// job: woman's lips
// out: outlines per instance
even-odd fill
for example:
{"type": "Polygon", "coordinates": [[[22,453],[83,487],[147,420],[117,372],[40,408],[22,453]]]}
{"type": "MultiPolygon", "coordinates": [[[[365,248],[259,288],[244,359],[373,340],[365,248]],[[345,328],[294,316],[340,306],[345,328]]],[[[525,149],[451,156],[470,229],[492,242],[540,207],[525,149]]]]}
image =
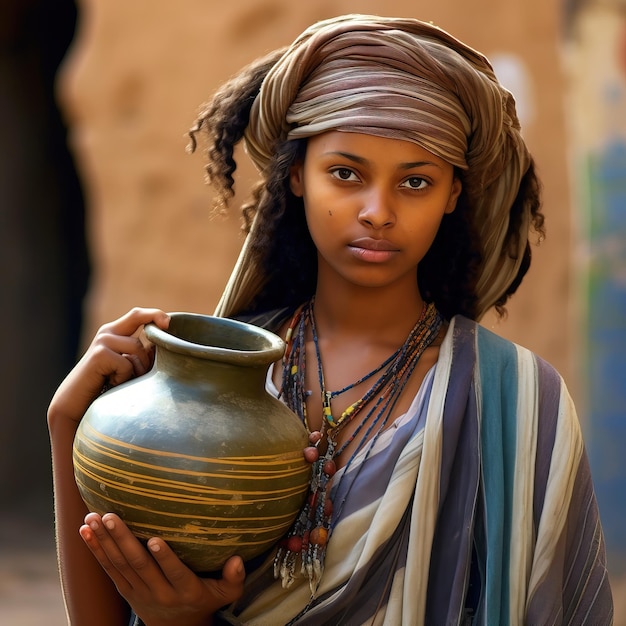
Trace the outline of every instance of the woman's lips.
{"type": "Polygon", "coordinates": [[[350,252],[358,259],[366,262],[377,263],[382,263],[387,261],[395,255],[399,250],[397,246],[388,240],[367,237],[354,240],[348,245],[350,252]]]}

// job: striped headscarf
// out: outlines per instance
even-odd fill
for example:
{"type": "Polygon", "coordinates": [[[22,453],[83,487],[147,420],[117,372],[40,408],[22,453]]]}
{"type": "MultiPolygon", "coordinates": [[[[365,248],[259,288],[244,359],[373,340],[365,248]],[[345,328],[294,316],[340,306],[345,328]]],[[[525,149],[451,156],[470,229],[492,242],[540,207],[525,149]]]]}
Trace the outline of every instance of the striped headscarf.
{"type": "MultiPolygon", "coordinates": [[[[304,31],[286,50],[268,73],[252,106],[249,125],[244,136],[247,151],[261,174],[267,168],[277,143],[291,139],[305,138],[333,130],[362,133],[412,141],[463,171],[464,189],[470,203],[475,229],[481,239],[482,265],[477,285],[479,317],[498,300],[515,279],[524,255],[530,221],[529,209],[523,217],[517,251],[504,250],[510,211],[522,178],[529,167],[531,159],[521,135],[513,97],[498,81],[486,58],[434,25],[410,18],[389,18],[365,15],[348,15],[319,22],[304,31]]],[[[241,258],[236,271],[244,271],[245,259],[241,258]]],[[[242,282],[231,280],[231,288],[242,282]]]]}

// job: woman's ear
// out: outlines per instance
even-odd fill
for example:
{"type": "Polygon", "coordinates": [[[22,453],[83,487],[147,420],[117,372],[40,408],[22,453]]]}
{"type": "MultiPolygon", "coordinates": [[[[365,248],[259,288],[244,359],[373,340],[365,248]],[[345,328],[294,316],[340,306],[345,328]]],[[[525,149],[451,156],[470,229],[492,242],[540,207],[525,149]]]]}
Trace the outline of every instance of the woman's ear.
{"type": "Polygon", "coordinates": [[[289,177],[290,181],[290,188],[295,197],[303,197],[304,193],[304,170],[302,161],[298,161],[292,165],[290,169],[290,173],[289,177]]]}
{"type": "Polygon", "coordinates": [[[445,213],[448,214],[452,213],[456,209],[457,202],[462,190],[462,184],[461,179],[457,176],[455,176],[452,183],[451,190],[447,206],[446,205],[445,213]]]}

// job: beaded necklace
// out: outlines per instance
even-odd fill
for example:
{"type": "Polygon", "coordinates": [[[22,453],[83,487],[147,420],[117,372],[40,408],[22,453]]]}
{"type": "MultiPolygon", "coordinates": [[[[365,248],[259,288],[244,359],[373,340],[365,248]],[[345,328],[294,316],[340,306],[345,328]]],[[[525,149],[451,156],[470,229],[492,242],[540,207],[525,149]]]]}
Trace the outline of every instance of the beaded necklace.
{"type": "Polygon", "coordinates": [[[437,336],[443,322],[441,316],[432,303],[425,305],[418,320],[405,341],[395,352],[378,366],[356,381],[337,391],[326,390],[313,308],[314,298],[296,311],[291,321],[286,338],[287,346],[283,360],[282,395],[286,403],[301,419],[310,433],[305,399],[312,393],[305,388],[306,374],[306,329],[310,327],[315,347],[322,404],[322,421],[320,442],[325,435],[327,444],[326,450],[313,464],[308,498],[286,537],[279,546],[274,561],[274,576],[282,580],[283,587],[289,587],[295,579],[296,564],[299,558],[301,574],[308,576],[312,595],[318,587],[323,571],[326,547],[339,512],[335,511],[328,492],[329,483],[336,472],[335,460],[357,436],[361,436],[355,450],[346,464],[345,472],[357,454],[369,440],[371,450],[377,438],[385,428],[396,404],[422,354],[437,336]],[[365,394],[346,408],[338,418],[333,415],[331,401],[338,396],[378,375],[365,394]],[[336,436],[368,406],[367,411],[350,436],[340,445],[336,436]]]}

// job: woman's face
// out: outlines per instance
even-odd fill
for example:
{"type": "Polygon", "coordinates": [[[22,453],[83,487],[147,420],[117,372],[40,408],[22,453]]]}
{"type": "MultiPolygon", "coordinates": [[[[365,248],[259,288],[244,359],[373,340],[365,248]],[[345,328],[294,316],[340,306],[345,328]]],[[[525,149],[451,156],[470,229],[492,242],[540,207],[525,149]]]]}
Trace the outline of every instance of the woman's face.
{"type": "Polygon", "coordinates": [[[444,214],[453,212],[461,189],[461,181],[454,176],[454,166],[411,142],[356,133],[332,131],[308,139],[304,161],[292,166],[290,181],[293,193],[303,198],[308,228],[318,251],[318,279],[332,276],[356,285],[379,288],[402,280],[416,287],[416,268],[432,244],[444,214]]]}

